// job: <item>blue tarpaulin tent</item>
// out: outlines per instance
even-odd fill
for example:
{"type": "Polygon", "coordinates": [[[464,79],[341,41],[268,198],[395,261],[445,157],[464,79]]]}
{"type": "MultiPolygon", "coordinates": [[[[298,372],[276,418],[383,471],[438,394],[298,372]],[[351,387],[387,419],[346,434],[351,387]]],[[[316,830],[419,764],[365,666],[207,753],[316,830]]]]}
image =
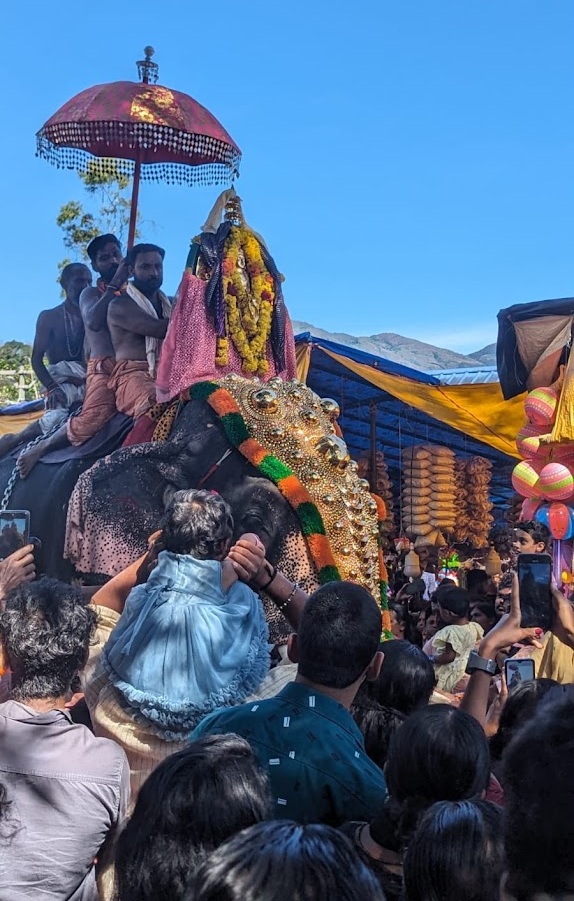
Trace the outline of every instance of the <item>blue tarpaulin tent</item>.
{"type": "MultiPolygon", "coordinates": [[[[492,446],[409,404],[372,383],[365,375],[377,378],[378,373],[399,377],[415,386],[451,386],[456,380],[449,374],[442,380],[439,373],[427,374],[349,347],[315,337],[308,332],[297,335],[296,340],[299,361],[307,357],[307,383],[320,397],[332,397],[339,403],[341,410],[340,425],[352,456],[356,459],[371,453],[373,438],[378,450],[383,450],[397,498],[400,484],[401,451],[406,446],[429,443],[444,445],[463,456],[480,455],[493,463],[491,498],[498,509],[505,507],[513,493],[510,478],[516,459],[492,446]]],[[[477,397],[482,386],[473,381],[475,373],[470,369],[468,379],[477,397]]],[[[490,391],[495,388],[490,367],[484,387],[490,391]]]]}

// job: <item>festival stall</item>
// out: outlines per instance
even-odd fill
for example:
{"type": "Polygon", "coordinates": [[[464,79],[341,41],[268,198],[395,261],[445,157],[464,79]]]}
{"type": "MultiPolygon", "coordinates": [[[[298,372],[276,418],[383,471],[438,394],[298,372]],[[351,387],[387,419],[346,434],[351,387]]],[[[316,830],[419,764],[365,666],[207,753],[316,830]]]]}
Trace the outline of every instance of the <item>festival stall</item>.
{"type": "Polygon", "coordinates": [[[481,372],[480,366],[462,373],[423,373],[379,357],[304,333],[296,337],[298,374],[320,396],[334,397],[341,408],[339,423],[352,456],[359,461],[362,473],[370,482],[373,491],[385,493],[386,510],[393,512],[381,526],[383,544],[392,552],[436,552],[440,547],[444,570],[460,564],[454,548],[464,546],[465,554],[477,554],[485,564],[491,527],[495,521],[502,521],[512,494],[511,475],[518,453],[514,438],[523,420],[522,401],[505,402],[494,371],[481,372]]]}
{"type": "Polygon", "coordinates": [[[384,452],[385,472],[392,485],[396,505],[403,477],[403,451],[414,445],[442,446],[454,453],[456,459],[482,458],[492,466],[488,500],[501,515],[511,496],[510,476],[519,454],[514,440],[523,420],[522,401],[505,402],[498,382],[445,385],[441,378],[346,346],[303,333],[296,337],[298,374],[318,395],[336,398],[341,410],[339,423],[354,459],[367,458],[370,468],[377,470],[376,454],[384,452]]]}
{"type": "Polygon", "coordinates": [[[548,527],[554,540],[554,573],[559,582],[572,582],[572,556],[571,540],[574,536],[574,357],[570,352],[574,322],[574,299],[567,298],[512,306],[498,314],[499,327],[497,361],[503,395],[512,404],[521,403],[523,410],[522,422],[516,438],[516,446],[521,459],[512,472],[512,485],[522,501],[520,519],[536,519],[548,527]]]}

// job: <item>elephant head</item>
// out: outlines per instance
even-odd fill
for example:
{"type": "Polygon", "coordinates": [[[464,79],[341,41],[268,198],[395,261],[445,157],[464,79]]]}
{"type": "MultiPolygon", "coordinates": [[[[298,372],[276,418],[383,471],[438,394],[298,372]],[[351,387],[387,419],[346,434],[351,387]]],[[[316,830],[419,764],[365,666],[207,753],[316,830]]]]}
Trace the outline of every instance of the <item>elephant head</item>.
{"type": "Polygon", "coordinates": [[[80,477],[69,504],[65,554],[82,574],[112,576],[133,561],[145,548],[148,535],[160,526],[166,501],[175,490],[198,486],[218,491],[230,504],[234,516],[236,537],[246,531],[259,533],[270,560],[307,590],[313,590],[320,582],[341,577],[364,582],[376,596],[378,588],[376,507],[332,424],[333,409],[300,383],[284,383],[276,379],[266,385],[237,377],[227,377],[219,383],[200,383],[191,390],[191,400],[181,409],[169,440],[124,448],[101,460],[80,477]]]}

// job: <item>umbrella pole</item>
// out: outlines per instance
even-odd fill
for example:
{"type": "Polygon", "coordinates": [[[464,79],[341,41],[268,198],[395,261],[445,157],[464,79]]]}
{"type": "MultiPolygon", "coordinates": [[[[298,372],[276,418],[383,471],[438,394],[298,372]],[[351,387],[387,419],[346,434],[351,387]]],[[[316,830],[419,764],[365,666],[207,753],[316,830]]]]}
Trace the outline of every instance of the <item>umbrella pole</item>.
{"type": "Polygon", "coordinates": [[[138,202],[140,181],[141,163],[139,158],[135,161],[133,181],[131,204],[129,225],[128,238],[128,251],[134,246],[137,217],[138,202]]]}

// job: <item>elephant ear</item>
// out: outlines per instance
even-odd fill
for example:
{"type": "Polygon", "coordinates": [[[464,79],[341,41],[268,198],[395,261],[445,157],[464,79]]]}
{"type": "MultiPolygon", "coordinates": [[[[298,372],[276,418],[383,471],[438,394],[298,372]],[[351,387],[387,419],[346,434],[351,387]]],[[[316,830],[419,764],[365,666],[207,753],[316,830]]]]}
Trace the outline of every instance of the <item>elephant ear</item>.
{"type": "Polygon", "coordinates": [[[164,442],[153,442],[121,448],[97,462],[79,478],[69,502],[66,530],[65,555],[80,573],[101,576],[113,576],[129,565],[145,550],[148,536],[160,525],[164,510],[166,489],[171,486],[175,489],[190,485],[185,467],[188,456],[187,444],[195,436],[206,436],[205,405],[191,402],[183,410],[172,438],[164,442]]]}
{"type": "Polygon", "coordinates": [[[217,416],[202,400],[192,400],[183,407],[177,419],[169,440],[142,444],[121,448],[99,461],[79,478],[70,500],[67,519],[65,553],[80,573],[113,576],[132,563],[145,549],[148,536],[160,525],[170,492],[199,484],[203,475],[229,446],[217,416]]]}
{"type": "Polygon", "coordinates": [[[67,519],[65,553],[79,573],[102,576],[113,576],[129,565],[145,550],[148,536],[160,525],[164,509],[163,494],[166,484],[164,473],[167,463],[150,457],[133,455],[136,447],[118,451],[119,457],[102,459],[80,477],[70,499],[67,519]]]}

